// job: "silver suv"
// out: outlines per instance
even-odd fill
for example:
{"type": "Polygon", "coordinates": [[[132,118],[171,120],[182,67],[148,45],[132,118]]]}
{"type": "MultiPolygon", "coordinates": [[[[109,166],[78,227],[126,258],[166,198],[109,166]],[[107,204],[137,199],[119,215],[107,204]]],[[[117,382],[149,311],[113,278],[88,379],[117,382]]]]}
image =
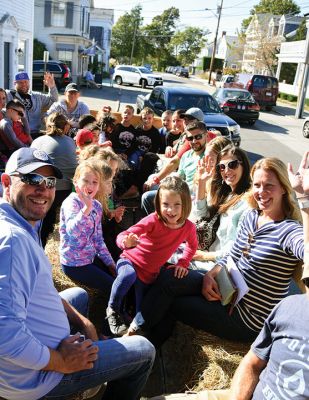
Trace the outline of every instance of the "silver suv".
{"type": "Polygon", "coordinates": [[[134,85],[139,85],[144,88],[148,86],[154,86],[163,85],[163,80],[162,76],[155,74],[151,73],[148,69],[142,66],[120,65],[116,67],[113,77],[113,80],[119,85],[125,84],[134,85]]]}

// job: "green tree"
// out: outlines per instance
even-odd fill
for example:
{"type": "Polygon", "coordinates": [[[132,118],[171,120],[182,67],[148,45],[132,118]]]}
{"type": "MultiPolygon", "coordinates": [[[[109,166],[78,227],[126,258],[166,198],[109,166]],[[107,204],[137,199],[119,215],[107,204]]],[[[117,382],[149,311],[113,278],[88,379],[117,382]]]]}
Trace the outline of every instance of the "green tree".
{"type": "Polygon", "coordinates": [[[111,49],[111,56],[116,59],[120,62],[127,62],[131,59],[132,50],[133,48],[133,55],[134,59],[138,59],[142,53],[143,42],[141,37],[140,32],[142,25],[143,19],[141,16],[142,7],[138,5],[130,10],[132,11],[126,13],[118,19],[112,30],[111,49]]]}
{"type": "Polygon", "coordinates": [[[43,57],[44,51],[47,51],[46,45],[38,40],[39,39],[34,38],[33,43],[33,60],[43,60],[43,57]]]}
{"type": "Polygon", "coordinates": [[[294,41],[301,40],[305,40],[306,38],[307,29],[306,26],[306,19],[304,18],[298,28],[296,34],[292,39],[294,41]]]}
{"type": "Polygon", "coordinates": [[[206,41],[205,36],[208,32],[203,31],[203,29],[195,27],[187,27],[185,30],[177,32],[171,41],[171,45],[176,46],[177,51],[177,55],[182,64],[191,64],[195,59],[200,52],[202,48],[206,41]]]}
{"type": "Polygon", "coordinates": [[[251,21],[252,15],[260,13],[269,13],[274,15],[293,14],[299,14],[300,10],[299,6],[292,0],[260,0],[259,4],[255,5],[250,11],[251,16],[247,18],[242,21],[242,25],[241,27],[242,31],[245,31],[249,25],[251,21]]]}
{"type": "Polygon", "coordinates": [[[179,11],[176,7],[171,7],[171,8],[164,10],[162,14],[155,16],[152,20],[152,22],[143,29],[143,37],[145,42],[144,50],[148,53],[154,57],[157,63],[157,67],[159,70],[164,63],[165,63],[165,59],[169,57],[170,50],[170,44],[171,40],[175,33],[176,23],[179,19],[179,11]]]}

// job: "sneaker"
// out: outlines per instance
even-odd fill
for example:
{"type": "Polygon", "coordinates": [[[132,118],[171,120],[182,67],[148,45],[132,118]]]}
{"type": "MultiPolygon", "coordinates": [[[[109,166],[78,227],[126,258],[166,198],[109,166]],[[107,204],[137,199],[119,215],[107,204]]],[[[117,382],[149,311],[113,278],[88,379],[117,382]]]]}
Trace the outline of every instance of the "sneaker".
{"type": "Polygon", "coordinates": [[[109,307],[106,310],[106,318],[108,321],[110,329],[113,334],[117,336],[121,336],[125,334],[126,333],[128,328],[124,321],[122,316],[117,312],[109,307]]]}
{"type": "Polygon", "coordinates": [[[92,398],[98,394],[104,384],[102,384],[84,391],[82,394],[81,399],[82,400],[86,400],[92,398]]]}

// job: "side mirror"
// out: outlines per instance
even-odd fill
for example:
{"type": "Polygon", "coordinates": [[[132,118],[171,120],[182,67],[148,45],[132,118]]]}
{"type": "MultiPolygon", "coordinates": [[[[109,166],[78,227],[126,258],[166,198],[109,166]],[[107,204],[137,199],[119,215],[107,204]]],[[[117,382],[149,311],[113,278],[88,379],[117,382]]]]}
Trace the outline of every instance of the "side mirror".
{"type": "Polygon", "coordinates": [[[224,106],[222,107],[221,108],[224,113],[230,112],[229,111],[229,107],[228,106],[224,106]]]}

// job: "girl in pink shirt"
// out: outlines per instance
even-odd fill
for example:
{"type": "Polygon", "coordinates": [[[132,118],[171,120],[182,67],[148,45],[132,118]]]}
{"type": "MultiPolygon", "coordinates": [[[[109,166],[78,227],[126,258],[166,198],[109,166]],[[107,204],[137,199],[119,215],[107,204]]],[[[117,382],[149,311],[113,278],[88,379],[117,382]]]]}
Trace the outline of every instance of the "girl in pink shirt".
{"type": "Polygon", "coordinates": [[[171,266],[175,269],[175,276],[181,278],[187,275],[189,263],[197,248],[197,238],[194,224],[187,219],[191,210],[191,198],[188,186],[180,177],[172,176],[164,179],[161,183],[155,199],[155,212],[144,218],[136,224],[118,235],[117,244],[123,251],[116,265],[117,276],[113,284],[107,311],[107,317],[111,331],[114,335],[123,335],[127,329],[121,314],[121,308],[123,299],[132,285],[135,284],[136,304],[136,311],[140,311],[140,306],[144,292],[156,279],[162,267],[176,250],[181,243],[185,242],[186,246],[181,258],[176,265],[171,266]]]}

